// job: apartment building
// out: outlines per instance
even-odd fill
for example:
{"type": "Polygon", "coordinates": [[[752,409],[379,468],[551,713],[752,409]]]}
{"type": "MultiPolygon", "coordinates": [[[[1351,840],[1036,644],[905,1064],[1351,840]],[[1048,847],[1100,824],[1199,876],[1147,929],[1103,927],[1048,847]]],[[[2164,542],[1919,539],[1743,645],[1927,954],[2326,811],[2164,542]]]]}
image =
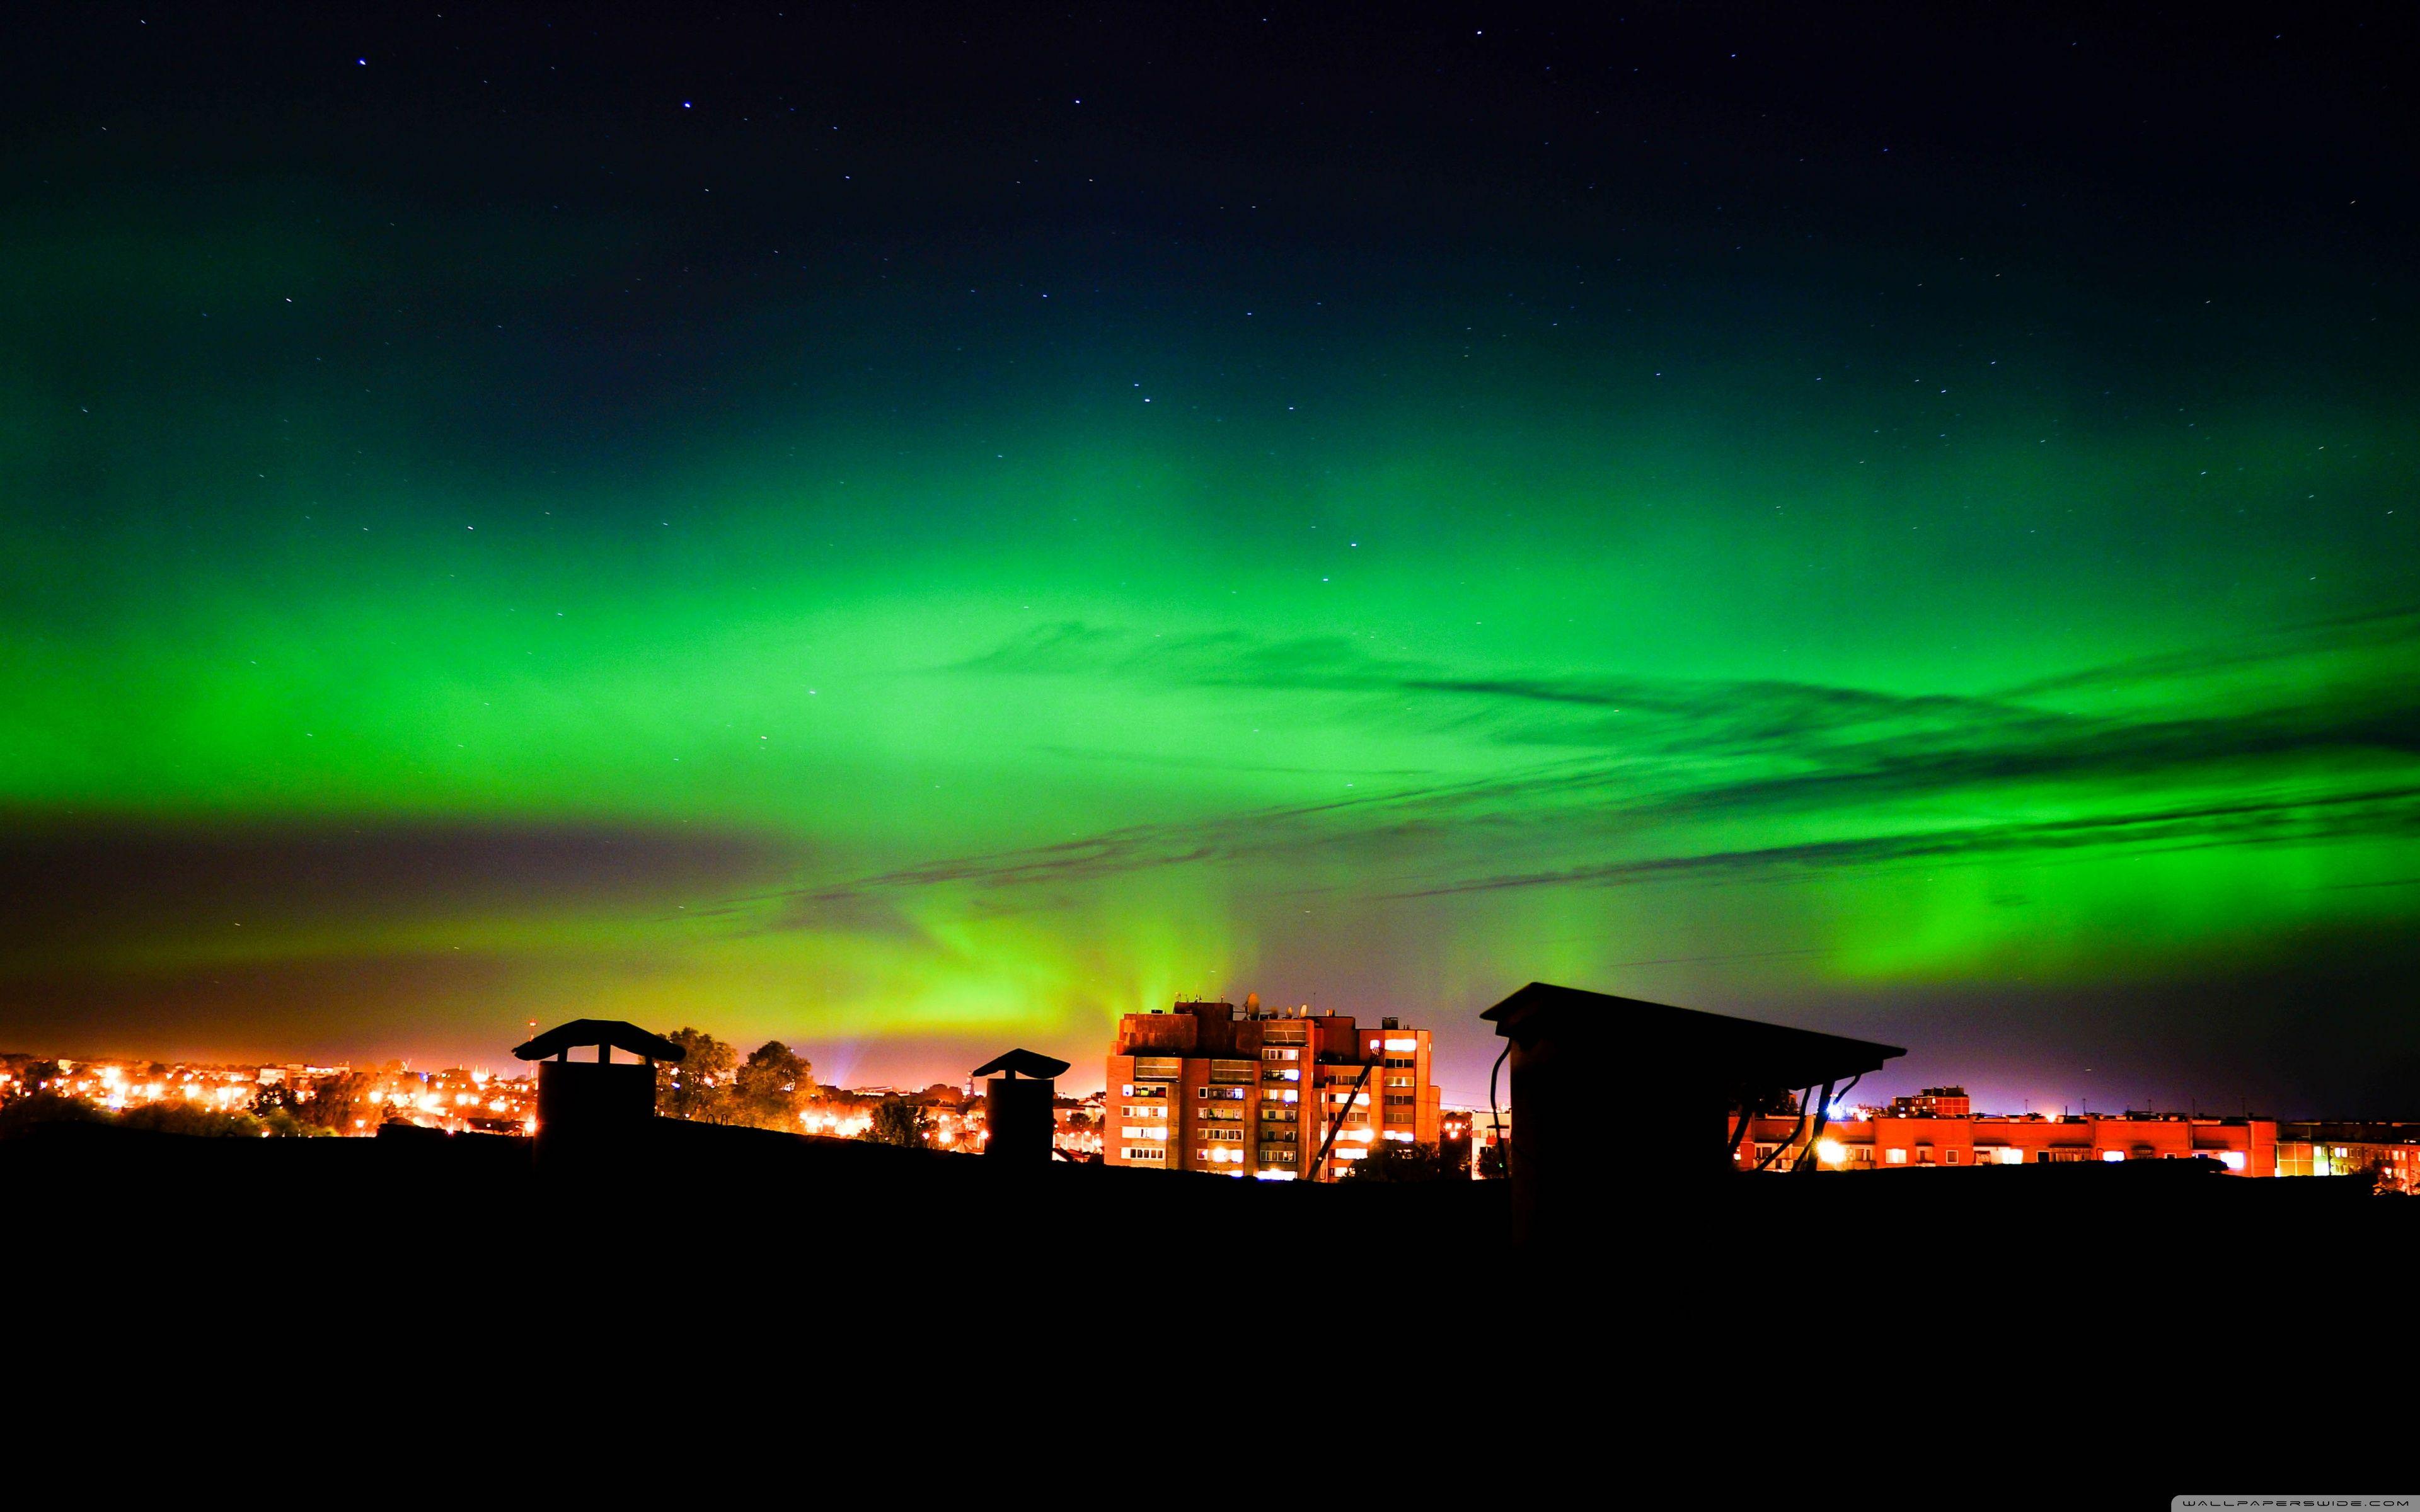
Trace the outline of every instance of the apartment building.
{"type": "Polygon", "coordinates": [[[1895,1116],[1915,1117],[1967,1118],[1972,1114],[1971,1099],[1962,1086],[1924,1088],[1916,1095],[1895,1098],[1886,1111],[1895,1116]]]}
{"type": "Polygon", "coordinates": [[[1206,1171],[1272,1180],[1334,1180],[1382,1139],[1437,1144],[1442,1125],[1440,1095],[1432,1078],[1431,1035],[1389,1016],[1366,1029],[1354,1017],[1263,1008],[1250,996],[1240,1011],[1228,1002],[1179,1001],[1169,1010],[1122,1016],[1108,1064],[1103,1148],[1108,1164],[1145,1168],[1206,1171]],[[1337,1134],[1324,1165],[1318,1157],[1332,1126],[1337,1134]]]}

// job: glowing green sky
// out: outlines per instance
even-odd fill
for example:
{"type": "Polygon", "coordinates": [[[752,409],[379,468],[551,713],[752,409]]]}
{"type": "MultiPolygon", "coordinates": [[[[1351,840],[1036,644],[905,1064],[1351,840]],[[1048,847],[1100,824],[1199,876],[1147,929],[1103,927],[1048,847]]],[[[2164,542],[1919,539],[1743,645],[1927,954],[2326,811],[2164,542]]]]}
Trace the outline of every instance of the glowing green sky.
{"type": "Polygon", "coordinates": [[[1112,1016],[1199,991],[1408,1014],[1443,1031],[1450,1098],[1484,1097],[1480,1008],[1531,978],[1872,1033],[1913,1047],[1904,1081],[1966,1078],[2000,1098],[2361,1103],[2420,1051],[2408,982],[2420,901],[2413,331],[2400,231],[2319,174],[2304,204],[2195,199],[2111,221],[2125,186],[2075,177],[2055,152],[1882,147],[1855,121],[1719,134],[1512,173],[1500,199],[1454,175],[1408,235],[1388,182],[1288,163],[1318,121],[1193,158],[1194,105],[1122,92],[1112,52],[1083,110],[995,101],[916,131],[879,79],[811,107],[724,57],[646,91],[637,54],[564,52],[607,102],[545,94],[528,37],[496,36],[465,63],[417,40],[393,70],[297,45],[262,67],[260,112],[94,71],[13,119],[16,184],[0,212],[0,697],[6,703],[0,1049],[500,1060],[527,1020],[597,1015],[796,1041],[826,1077],[931,1079],[1017,1041],[1093,1066],[1112,1016]],[[1814,131],[1838,158],[1802,183],[1784,164],[1814,131]],[[513,60],[511,108],[467,100],[513,60]]]}

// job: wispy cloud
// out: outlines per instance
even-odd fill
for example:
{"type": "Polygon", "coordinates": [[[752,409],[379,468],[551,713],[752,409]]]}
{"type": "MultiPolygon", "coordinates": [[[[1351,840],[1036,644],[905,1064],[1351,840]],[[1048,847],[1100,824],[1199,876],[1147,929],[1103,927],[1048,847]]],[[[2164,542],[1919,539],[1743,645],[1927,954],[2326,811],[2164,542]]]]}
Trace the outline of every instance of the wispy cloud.
{"type": "Polygon", "coordinates": [[[2317,799],[2159,809],[2075,819],[1868,836],[1789,845],[1663,856],[1553,871],[1471,879],[1389,896],[1413,897],[1554,886],[1614,886],[1691,875],[1752,875],[1916,860],[1953,859],[2028,850],[2047,851],[2118,845],[2143,850],[2166,850],[2225,844],[2306,842],[2352,835],[2420,836],[2420,785],[2317,799]]]}
{"type": "Polygon", "coordinates": [[[2408,647],[2420,640],[2420,607],[2404,606],[2282,626],[2234,644],[2135,657],[2026,682],[2004,692],[2009,699],[2024,700],[2080,690],[2169,685],[2240,670],[2339,654],[2408,647]]]}
{"type": "MultiPolygon", "coordinates": [[[[1459,673],[1342,638],[1262,641],[1238,633],[1145,636],[1072,623],[1039,628],[953,671],[977,677],[1061,676],[1379,699],[1392,714],[1481,732],[1507,759],[1473,775],[1186,821],[1126,825],[1052,844],[966,856],[787,890],[783,912],[801,923],[852,897],[938,887],[988,894],[1094,883],[1146,870],[1284,857],[1297,885],[1314,888],[1317,862],[1349,861],[1371,890],[1395,897],[1722,876],[1799,876],[1827,869],[2093,849],[2300,843],[2412,833],[2420,771],[2420,687],[2379,673],[2420,646],[2420,611],[2397,610],[2298,626],[2212,651],[2135,658],[1985,696],[1887,691],[1764,679],[1732,681],[1459,673]],[[2214,669],[2267,669],[2270,702],[2202,700],[2198,687],[2214,669]],[[2080,689],[2124,690],[2133,712],[2077,712],[2053,704],[2080,689]],[[1759,828],[1814,836],[1772,845],[1737,844],[1759,828]],[[1519,758],[1544,747],[1567,753],[1547,762],[1519,758]]],[[[1350,719],[1329,704],[1308,716],[1350,719]]]]}

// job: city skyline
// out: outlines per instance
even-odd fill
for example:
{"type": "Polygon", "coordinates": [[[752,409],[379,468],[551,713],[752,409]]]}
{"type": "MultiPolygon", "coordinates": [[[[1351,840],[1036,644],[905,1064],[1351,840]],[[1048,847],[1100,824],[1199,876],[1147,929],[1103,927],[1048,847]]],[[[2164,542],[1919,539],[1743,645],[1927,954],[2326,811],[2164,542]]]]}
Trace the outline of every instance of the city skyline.
{"type": "Polygon", "coordinates": [[[1090,1067],[1122,1014],[1245,992],[1430,1027],[1449,1095],[1480,1103],[1497,1046],[1476,1013],[1531,979],[1904,1043],[1890,1087],[1960,1081],[1996,1101],[2402,1118],[2419,1060],[2420,506],[2413,503],[2412,164],[2387,106],[2399,22],[2344,16],[2166,38],[2052,16],[1846,23],[1647,8],[1616,23],[1245,16],[628,19],[47,14],[26,23],[44,73],[1,101],[0,267],[24,298],[0,317],[0,1047],[499,1064],[528,1022],[595,1016],[796,1044],[836,1080],[941,1079],[1016,1043],[1090,1067]]]}
{"type": "MultiPolygon", "coordinates": [[[[2331,1116],[2324,1107],[2255,1105],[2246,1099],[2189,1093],[2174,1103],[2153,1093],[2095,1106],[2092,1097],[2066,1091],[2040,1074],[2006,1084],[1916,1073],[1896,1063],[1865,1078],[1853,1094],[1835,1098],[1839,1109],[1876,1108],[1934,1091],[1944,1080],[1980,1111],[1997,1117],[2118,1116],[2129,1113],[2210,1117],[2256,1117],[2322,1119],[2331,1116]]],[[[359,1058],[334,1057],[324,1062],[296,1060],[271,1053],[222,1057],[122,1049],[65,1049],[0,1043],[0,1056],[73,1061],[81,1065],[163,1065],[224,1070],[304,1066],[313,1072],[398,1068],[406,1075],[459,1070],[505,1081],[527,1076],[529,1069],[509,1053],[453,1057],[407,1054],[359,1058]]],[[[852,1093],[916,1091],[939,1085],[969,1088],[976,1080],[911,1042],[891,1041],[866,1046],[833,1046],[774,1037],[773,1041],[798,1054],[816,1069],[816,1084],[852,1093]],[[878,1060],[862,1054],[867,1047],[888,1052],[878,1060]],[[823,1075],[832,1066],[848,1069],[823,1075]]],[[[1487,1079],[1484,1066],[1474,1082],[1458,1083],[1448,1074],[1437,1081],[1448,1109],[1487,1111],[1487,1079]]],[[[1098,1044],[1058,1079],[1063,1095],[1084,1099],[1104,1097],[1109,1087],[1093,1085],[1098,1044]]],[[[1158,1012],[1237,1003],[1245,995],[1178,999],[1158,1012]]],[[[1272,1006],[1272,1011],[1319,1014],[1308,1005],[1272,1006]]],[[[1419,1020],[1415,1027],[1433,1034],[1432,1024],[1419,1020]]],[[[713,1026],[684,1026],[714,1034],[713,1026]]],[[[1505,1104],[1499,1077],[1497,1103],[1505,1104]]]]}

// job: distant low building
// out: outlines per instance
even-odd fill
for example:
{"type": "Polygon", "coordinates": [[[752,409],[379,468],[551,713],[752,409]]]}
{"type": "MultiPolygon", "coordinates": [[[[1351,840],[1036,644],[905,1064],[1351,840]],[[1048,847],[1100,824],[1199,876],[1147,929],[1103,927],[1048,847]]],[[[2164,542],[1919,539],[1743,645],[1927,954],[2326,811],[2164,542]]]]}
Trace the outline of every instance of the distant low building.
{"type": "Polygon", "coordinates": [[[1510,1109],[1499,1107],[1493,1110],[1475,1110],[1469,1114],[1468,1140],[1470,1152],[1468,1174],[1474,1180],[1499,1180],[1509,1177],[1507,1158],[1512,1136],[1512,1119],[1510,1109]]]}
{"type": "MultiPolygon", "coordinates": [[[[1823,1169],[1857,1170],[2156,1159],[2213,1158],[2232,1174],[2267,1177],[2278,1175],[2278,1124],[2274,1119],[2132,1114],[2121,1116],[2005,1116],[1862,1110],[1865,1116],[1828,1122],[1815,1145],[1814,1158],[1823,1169]]],[[[1805,1126],[1791,1117],[1754,1119],[1734,1150],[1734,1164],[1744,1168],[1790,1169],[1804,1159],[1805,1126]]],[[[1962,1092],[1956,1092],[1955,1105],[1966,1105],[1962,1092]]]]}
{"type": "Polygon", "coordinates": [[[1105,1098],[1102,1093],[1094,1093],[1081,1099],[1061,1097],[1053,1100],[1054,1147],[1073,1158],[1086,1161],[1097,1158],[1103,1149],[1102,1134],[1105,1098]]]}

